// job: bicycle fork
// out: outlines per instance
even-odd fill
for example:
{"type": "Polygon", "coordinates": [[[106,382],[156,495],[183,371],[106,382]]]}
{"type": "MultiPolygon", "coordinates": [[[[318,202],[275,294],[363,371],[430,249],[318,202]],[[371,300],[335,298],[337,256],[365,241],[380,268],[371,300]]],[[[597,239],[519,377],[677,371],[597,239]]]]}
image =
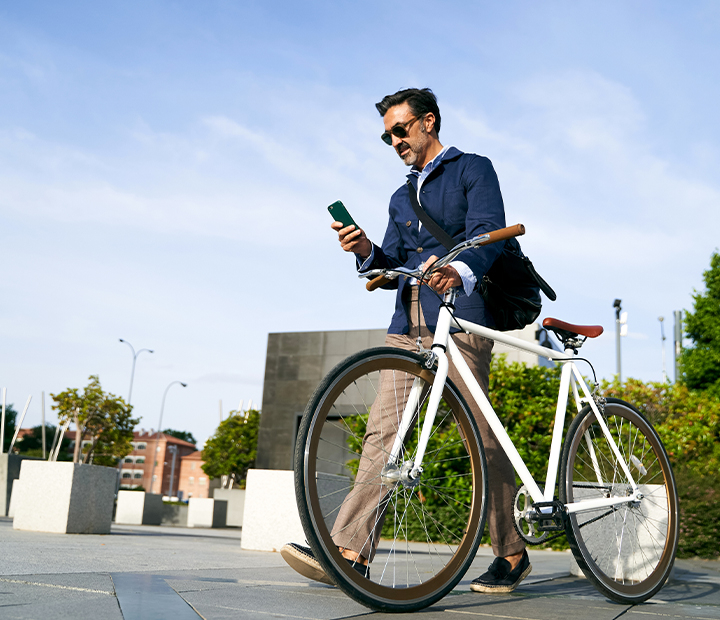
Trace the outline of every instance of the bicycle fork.
{"type": "MultiPolygon", "coordinates": [[[[404,464],[401,468],[396,464],[408,430],[412,424],[423,392],[424,379],[415,378],[402,416],[401,421],[383,476],[388,482],[402,480],[407,484],[411,485],[418,480],[422,472],[422,462],[426,450],[449,371],[449,362],[446,352],[446,343],[449,337],[451,314],[449,307],[442,306],[440,310],[433,343],[431,349],[431,360],[437,362],[437,367],[431,390],[414,461],[404,464]]],[[[457,293],[452,289],[445,293],[444,302],[453,309],[457,293]]]]}

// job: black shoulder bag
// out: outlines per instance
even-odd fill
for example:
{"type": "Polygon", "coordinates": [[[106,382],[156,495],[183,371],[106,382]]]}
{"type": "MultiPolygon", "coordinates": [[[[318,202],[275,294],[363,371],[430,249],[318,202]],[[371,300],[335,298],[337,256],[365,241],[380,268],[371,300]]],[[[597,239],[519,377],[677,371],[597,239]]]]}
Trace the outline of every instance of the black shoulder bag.
{"type": "MultiPolygon", "coordinates": [[[[536,271],[531,261],[522,252],[519,244],[515,238],[505,241],[502,252],[478,284],[478,288],[493,318],[498,330],[505,331],[521,329],[535,321],[540,313],[542,304],[540,289],[552,301],[556,300],[555,292],[536,271]]],[[[429,232],[449,251],[462,240],[456,241],[438,225],[420,205],[414,188],[409,181],[407,183],[411,204],[416,215],[429,232]]]]}

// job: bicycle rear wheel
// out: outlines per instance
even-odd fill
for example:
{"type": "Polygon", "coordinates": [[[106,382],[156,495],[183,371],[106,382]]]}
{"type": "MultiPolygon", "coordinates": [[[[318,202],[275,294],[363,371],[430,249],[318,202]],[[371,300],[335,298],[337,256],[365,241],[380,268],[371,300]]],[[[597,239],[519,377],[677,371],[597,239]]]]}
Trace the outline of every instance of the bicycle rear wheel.
{"type": "MultiPolygon", "coordinates": [[[[643,495],[640,501],[570,515],[566,527],[571,548],[579,566],[590,581],[607,597],[621,603],[636,604],[648,599],[662,588],[672,569],[678,540],[678,505],[677,492],[670,464],[660,438],[646,419],[632,406],[620,400],[608,398],[605,406],[604,417],[611,434],[643,495]]],[[[564,504],[589,499],[632,494],[631,485],[590,407],[586,405],[570,426],[563,451],[560,492],[560,499],[564,504]]]]}
{"type": "Polygon", "coordinates": [[[447,381],[422,465],[423,471],[417,484],[406,475],[408,464],[413,462],[434,371],[423,366],[425,359],[414,353],[385,347],[360,352],[341,363],[323,380],[308,405],[300,425],[295,456],[295,484],[299,511],[307,540],[326,573],[348,596],[373,609],[388,611],[414,611],[438,601],[456,585],[472,563],[484,529],[487,488],[485,459],[478,429],[466,403],[452,383],[447,381]],[[418,396],[411,425],[406,434],[394,473],[386,467],[405,406],[413,390],[418,396]],[[361,575],[339,554],[338,543],[374,559],[370,565],[370,578],[361,575]]]}

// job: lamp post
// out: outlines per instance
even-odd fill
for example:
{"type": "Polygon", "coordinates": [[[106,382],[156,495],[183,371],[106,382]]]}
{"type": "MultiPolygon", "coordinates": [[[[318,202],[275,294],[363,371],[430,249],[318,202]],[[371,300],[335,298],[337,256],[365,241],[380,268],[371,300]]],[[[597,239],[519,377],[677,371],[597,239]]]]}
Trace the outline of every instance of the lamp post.
{"type": "MultiPolygon", "coordinates": [[[[166,388],[162,399],[160,415],[156,437],[155,445],[152,457],[153,459],[153,463],[151,471],[150,484],[150,492],[152,493],[154,482],[154,473],[157,460],[157,454],[159,443],[159,438],[162,426],[162,420],[165,402],[168,391],[174,384],[179,384],[183,387],[187,387],[187,384],[180,381],[172,381],[166,388]]],[[[160,493],[162,490],[162,482],[161,480],[160,489],[160,493]]]]}
{"type": "Polygon", "coordinates": [[[680,379],[680,358],[682,350],[682,311],[674,311],[674,344],[673,348],[674,366],[674,374],[676,382],[680,379]]]}
{"type": "Polygon", "coordinates": [[[169,495],[172,499],[173,495],[173,486],[175,466],[178,449],[177,445],[169,445],[168,450],[173,454],[172,460],[169,491],[169,495]]]}
{"type": "Polygon", "coordinates": [[[621,369],[621,299],[615,299],[613,306],[616,311],[616,365],[619,384],[622,382],[621,369]]]}
{"type": "Polygon", "coordinates": [[[666,339],[664,332],[664,317],[660,316],[658,319],[660,323],[661,333],[661,340],[662,362],[662,377],[663,383],[667,383],[668,379],[666,369],[666,365],[665,348],[664,344],[666,339]]]}
{"type": "Polygon", "coordinates": [[[119,341],[128,345],[131,349],[133,355],[133,359],[129,391],[128,400],[128,404],[131,404],[131,399],[133,383],[136,361],[137,357],[143,352],[146,351],[152,354],[155,351],[148,349],[141,349],[136,352],[132,344],[125,340],[120,337],[119,341]]]}

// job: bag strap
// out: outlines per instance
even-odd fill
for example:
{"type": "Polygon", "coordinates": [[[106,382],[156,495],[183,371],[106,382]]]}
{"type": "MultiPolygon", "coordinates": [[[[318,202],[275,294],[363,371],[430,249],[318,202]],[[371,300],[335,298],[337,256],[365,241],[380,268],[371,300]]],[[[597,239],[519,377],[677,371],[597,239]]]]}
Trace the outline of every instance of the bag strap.
{"type": "Polygon", "coordinates": [[[528,269],[536,281],[540,288],[551,301],[556,301],[557,297],[556,293],[544,279],[539,275],[530,261],[528,259],[528,269]]]}
{"type": "Polygon", "coordinates": [[[418,200],[415,189],[408,179],[407,184],[411,205],[416,215],[431,235],[444,246],[447,251],[451,250],[456,244],[451,236],[442,229],[430,216],[422,207],[418,200]]]}

